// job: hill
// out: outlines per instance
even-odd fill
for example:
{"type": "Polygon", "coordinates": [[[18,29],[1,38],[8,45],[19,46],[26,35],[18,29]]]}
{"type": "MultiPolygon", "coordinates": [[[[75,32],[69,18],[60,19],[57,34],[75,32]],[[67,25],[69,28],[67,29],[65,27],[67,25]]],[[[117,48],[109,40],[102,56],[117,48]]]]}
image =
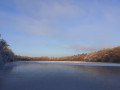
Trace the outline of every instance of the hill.
{"type": "Polygon", "coordinates": [[[116,46],[118,47],[104,49],[97,51],[89,53],[85,56],[84,61],[97,62],[120,62],[120,46],[116,46]]]}

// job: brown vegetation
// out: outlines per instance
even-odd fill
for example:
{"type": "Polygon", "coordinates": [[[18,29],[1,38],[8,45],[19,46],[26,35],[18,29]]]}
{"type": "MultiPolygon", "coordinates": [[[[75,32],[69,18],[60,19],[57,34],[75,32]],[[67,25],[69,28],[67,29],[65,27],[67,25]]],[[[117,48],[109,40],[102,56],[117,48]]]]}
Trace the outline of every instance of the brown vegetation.
{"type": "Polygon", "coordinates": [[[79,61],[94,62],[120,62],[120,46],[117,47],[113,48],[110,48],[104,49],[97,51],[92,52],[90,53],[85,53],[72,56],[60,57],[46,57],[48,56],[44,57],[32,57],[20,56],[16,56],[17,58],[15,59],[20,60],[35,61],[79,61]]]}
{"type": "Polygon", "coordinates": [[[120,62],[120,46],[117,46],[119,47],[105,49],[93,52],[89,53],[88,53],[84,59],[85,61],[96,62],[120,62]]]}
{"type": "Polygon", "coordinates": [[[98,51],[96,51],[89,53],[85,53],[72,56],[58,57],[46,57],[48,56],[42,57],[32,57],[24,56],[14,55],[14,54],[10,48],[9,50],[9,45],[4,41],[6,40],[0,39],[0,64],[1,62],[3,63],[12,61],[16,60],[17,61],[79,61],[94,62],[120,62],[120,46],[112,48],[103,49],[98,51]]]}

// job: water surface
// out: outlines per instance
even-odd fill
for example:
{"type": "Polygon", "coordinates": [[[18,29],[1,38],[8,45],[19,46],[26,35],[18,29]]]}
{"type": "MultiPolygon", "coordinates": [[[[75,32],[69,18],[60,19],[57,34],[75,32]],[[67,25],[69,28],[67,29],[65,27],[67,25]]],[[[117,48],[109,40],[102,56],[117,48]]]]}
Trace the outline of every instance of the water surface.
{"type": "Polygon", "coordinates": [[[1,66],[0,69],[0,90],[120,90],[120,67],[116,66],[117,67],[111,66],[94,66],[76,65],[58,64],[43,63],[35,62],[15,62],[4,66],[5,67],[1,66]]]}

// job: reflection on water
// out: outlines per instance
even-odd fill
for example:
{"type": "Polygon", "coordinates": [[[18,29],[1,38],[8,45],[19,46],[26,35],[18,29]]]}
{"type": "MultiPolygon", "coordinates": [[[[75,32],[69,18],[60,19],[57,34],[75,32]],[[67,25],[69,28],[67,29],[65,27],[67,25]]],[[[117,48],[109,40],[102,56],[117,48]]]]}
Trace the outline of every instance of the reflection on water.
{"type": "Polygon", "coordinates": [[[15,62],[3,67],[0,67],[0,90],[119,90],[120,88],[120,67],[114,67],[96,66],[86,66],[68,65],[49,64],[38,63],[32,62],[15,62]]]}

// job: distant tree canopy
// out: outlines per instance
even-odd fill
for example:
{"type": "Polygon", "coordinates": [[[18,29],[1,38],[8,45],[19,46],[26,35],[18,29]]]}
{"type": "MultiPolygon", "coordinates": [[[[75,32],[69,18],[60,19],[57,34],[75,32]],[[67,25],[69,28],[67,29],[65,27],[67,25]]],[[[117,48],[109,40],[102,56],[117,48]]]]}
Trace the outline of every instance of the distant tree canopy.
{"type": "Polygon", "coordinates": [[[120,62],[120,46],[117,47],[113,48],[101,49],[103,50],[101,50],[89,53],[88,53],[84,59],[86,61],[100,62],[120,62]]]}
{"type": "MultiPolygon", "coordinates": [[[[9,46],[5,40],[4,39],[0,39],[0,63],[3,62],[7,62],[16,60],[18,61],[22,60],[23,61],[79,61],[94,62],[119,62],[120,64],[120,46],[119,46],[112,48],[103,49],[98,51],[96,51],[89,53],[84,53],[76,55],[71,56],[59,57],[46,57],[48,56],[42,57],[33,57],[23,56],[15,55],[9,47],[9,46]]],[[[1,38],[1,33],[0,36],[1,38]]]]}
{"type": "Polygon", "coordinates": [[[85,53],[72,56],[58,57],[29,57],[21,56],[17,56],[17,60],[21,60],[25,61],[23,60],[32,61],[78,61],[93,62],[120,62],[120,46],[117,47],[113,48],[110,48],[104,49],[97,51],[96,51],[89,53],[85,53]]]}

